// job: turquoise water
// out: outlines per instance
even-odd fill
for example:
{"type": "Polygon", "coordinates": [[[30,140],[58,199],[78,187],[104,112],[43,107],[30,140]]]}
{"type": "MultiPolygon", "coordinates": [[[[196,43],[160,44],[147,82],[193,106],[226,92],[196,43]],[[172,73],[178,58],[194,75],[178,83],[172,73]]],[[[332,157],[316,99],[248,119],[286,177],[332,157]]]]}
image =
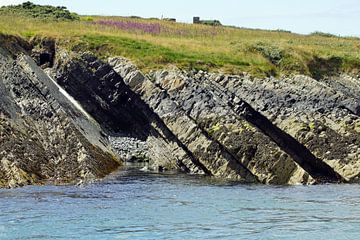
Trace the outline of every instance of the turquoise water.
{"type": "Polygon", "coordinates": [[[227,183],[212,182],[205,178],[180,175],[161,175],[141,172],[133,169],[121,171],[104,181],[81,187],[71,186],[53,186],[37,187],[33,186],[10,190],[0,190],[0,239],[358,239],[360,235],[360,185],[337,185],[277,187],[254,185],[235,185],[227,183]]]}

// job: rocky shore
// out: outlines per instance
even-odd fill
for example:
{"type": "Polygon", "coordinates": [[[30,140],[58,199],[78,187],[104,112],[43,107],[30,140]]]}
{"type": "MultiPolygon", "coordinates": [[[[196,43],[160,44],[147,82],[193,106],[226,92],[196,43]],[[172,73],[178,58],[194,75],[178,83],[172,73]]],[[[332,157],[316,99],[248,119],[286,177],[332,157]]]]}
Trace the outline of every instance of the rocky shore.
{"type": "Polygon", "coordinates": [[[174,67],[145,75],[128,60],[120,57],[111,58],[106,62],[100,60],[90,53],[79,54],[57,49],[55,54],[51,41],[39,41],[36,48],[18,40],[1,37],[4,43],[0,47],[0,128],[0,186],[10,187],[51,182],[58,184],[88,181],[103,177],[113,171],[124,161],[145,161],[151,171],[178,171],[190,174],[199,174],[248,183],[279,184],[308,184],[332,182],[357,182],[360,174],[360,76],[340,75],[317,80],[301,75],[288,77],[256,79],[246,74],[234,76],[196,71],[183,71],[174,67]]]}

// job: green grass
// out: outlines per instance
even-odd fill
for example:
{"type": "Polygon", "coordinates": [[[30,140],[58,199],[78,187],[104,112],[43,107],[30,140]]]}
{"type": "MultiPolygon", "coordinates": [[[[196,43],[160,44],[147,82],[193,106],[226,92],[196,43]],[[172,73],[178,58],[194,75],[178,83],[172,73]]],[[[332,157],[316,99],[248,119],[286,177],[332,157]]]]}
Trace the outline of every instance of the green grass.
{"type": "Polygon", "coordinates": [[[176,23],[154,19],[125,18],[121,17],[83,16],[78,21],[56,20],[33,18],[4,11],[0,12],[0,33],[20,36],[29,40],[35,36],[57,38],[58,46],[72,51],[93,51],[100,57],[105,59],[110,56],[123,56],[130,59],[145,71],[162,68],[168,65],[175,65],[183,69],[193,68],[234,74],[242,72],[248,72],[257,76],[289,74],[301,73],[319,78],[328,73],[333,74],[343,72],[359,74],[360,64],[360,38],[338,37],[327,34],[322,34],[318,32],[311,35],[304,35],[294,34],[284,31],[270,31],[199,25],[176,23]],[[136,29],[121,29],[110,26],[97,25],[93,23],[100,20],[105,20],[158,25],[163,29],[158,33],[149,33],[136,29]]]}
{"type": "Polygon", "coordinates": [[[138,64],[140,68],[150,69],[148,70],[159,68],[169,63],[174,64],[182,68],[193,69],[203,69],[222,68],[228,64],[239,69],[250,66],[250,63],[240,59],[232,58],[226,55],[216,54],[209,54],[209,55],[199,52],[192,52],[185,49],[181,51],[150,43],[144,40],[136,40],[123,37],[113,36],[83,35],[72,47],[71,50],[75,51],[79,51],[83,49],[88,49],[96,54],[105,58],[110,56],[117,55],[126,56],[131,59],[139,59],[138,64]]]}

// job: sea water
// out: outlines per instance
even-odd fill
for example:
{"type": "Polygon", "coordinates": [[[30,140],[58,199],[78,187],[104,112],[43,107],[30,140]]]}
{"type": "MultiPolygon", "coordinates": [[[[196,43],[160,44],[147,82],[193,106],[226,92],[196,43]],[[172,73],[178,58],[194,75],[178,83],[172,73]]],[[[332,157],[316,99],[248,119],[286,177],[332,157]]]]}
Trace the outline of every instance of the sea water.
{"type": "Polygon", "coordinates": [[[246,185],[215,181],[209,178],[174,174],[158,174],[142,172],[135,168],[123,169],[102,181],[82,186],[30,186],[11,190],[5,189],[0,190],[0,239],[182,239],[329,239],[358,239],[360,235],[360,185],[352,185],[282,186],[246,185]]]}

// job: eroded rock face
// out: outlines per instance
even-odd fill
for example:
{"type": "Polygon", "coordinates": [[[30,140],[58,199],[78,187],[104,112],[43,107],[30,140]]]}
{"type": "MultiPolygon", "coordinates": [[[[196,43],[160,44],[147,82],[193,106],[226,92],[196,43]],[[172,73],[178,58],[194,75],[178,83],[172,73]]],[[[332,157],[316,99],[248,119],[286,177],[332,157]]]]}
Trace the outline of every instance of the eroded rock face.
{"type": "MultiPolygon", "coordinates": [[[[261,183],[286,184],[311,183],[315,180],[319,182],[326,181],[341,181],[342,177],[324,162],[315,156],[304,146],[295,139],[275,125],[264,116],[253,109],[250,105],[234,94],[229,94],[227,89],[218,84],[207,76],[201,76],[176,70],[156,72],[147,77],[142,76],[142,81],[138,81],[140,73],[133,65],[124,59],[115,58],[108,61],[118,73],[124,77],[125,81],[160,117],[179,138],[185,143],[202,139],[197,136],[192,135],[193,128],[199,129],[209,141],[219,146],[228,156],[224,158],[229,162],[233,161],[239,164],[253,174],[261,183]]],[[[232,175],[216,164],[214,168],[209,168],[216,176],[218,171],[227,176],[232,175]]],[[[205,157],[212,163],[217,162],[209,155],[205,157]]],[[[208,150],[199,148],[203,156],[208,150]]],[[[206,160],[203,166],[207,167],[206,160]]]]}
{"type": "Polygon", "coordinates": [[[31,40],[31,45],[33,46],[31,52],[31,56],[37,64],[38,65],[42,68],[44,68],[53,67],[54,63],[56,48],[56,43],[54,39],[48,38],[42,38],[36,37],[31,40]]]}
{"type": "Polygon", "coordinates": [[[212,74],[206,76],[199,74],[194,77],[200,79],[207,78],[219,84],[237,97],[245,100],[268,118],[277,126],[289,134],[313,153],[317,158],[321,159],[334,169],[343,177],[351,181],[357,181],[360,170],[360,161],[359,114],[358,112],[359,106],[360,87],[359,89],[360,80],[347,76],[343,76],[320,80],[315,80],[309,77],[303,76],[297,76],[290,78],[286,78],[278,79],[274,78],[260,79],[254,79],[246,75],[242,76],[223,76],[212,74]]]}
{"type": "Polygon", "coordinates": [[[154,72],[145,76],[128,60],[121,58],[111,58],[106,64],[89,53],[76,54],[59,51],[53,69],[42,70],[24,51],[26,44],[14,43],[0,49],[0,75],[2,79],[0,86],[0,186],[13,186],[29,184],[39,184],[49,181],[60,183],[89,180],[104,176],[114,170],[119,164],[114,158],[114,151],[125,161],[147,161],[150,169],[157,171],[181,171],[192,174],[200,174],[250,183],[283,184],[310,184],[314,183],[356,181],[360,173],[359,156],[360,125],[359,112],[360,80],[346,76],[329,79],[316,80],[303,76],[279,79],[274,78],[254,79],[248,76],[227,76],[202,72],[188,72],[172,69],[154,72]]]}
{"type": "MultiPolygon", "coordinates": [[[[184,74],[178,71],[170,73],[165,71],[153,74],[153,79],[161,86],[168,89],[170,96],[174,99],[182,106],[187,106],[188,114],[193,118],[201,125],[205,121],[205,129],[211,134],[240,159],[246,158],[247,163],[252,167],[257,164],[258,167],[252,168],[255,175],[265,171],[276,183],[287,181],[294,173],[284,166],[291,166],[294,162],[299,164],[302,168],[318,181],[336,181],[341,178],[337,173],[321,160],[317,158],[305,147],[289,135],[270,122],[265,116],[255,110],[246,102],[235,95],[229,93],[228,89],[224,88],[207,78],[197,78],[192,74],[184,74]],[[173,81],[178,82],[179,77],[183,79],[184,87],[173,90],[169,84],[173,81]],[[291,158],[285,159],[276,159],[285,152],[291,158]],[[275,166],[283,170],[280,175],[275,166]],[[245,145],[251,151],[243,151],[245,145]],[[258,164],[266,162],[266,166],[258,164]],[[232,138],[237,139],[232,142],[232,138]],[[277,147],[280,151],[276,152],[277,147]]],[[[268,182],[266,178],[264,182],[268,182]]]]}
{"type": "Polygon", "coordinates": [[[61,93],[59,89],[34,62],[23,50],[20,46],[14,51],[7,51],[11,48],[4,49],[1,44],[0,49],[0,174],[0,187],[13,187],[31,184],[43,184],[50,182],[57,184],[75,183],[94,180],[105,176],[116,169],[120,164],[108,148],[106,143],[107,139],[100,137],[100,131],[96,136],[97,127],[92,125],[86,117],[61,93]]]}
{"type": "Polygon", "coordinates": [[[274,78],[260,79],[254,79],[246,75],[242,76],[227,76],[202,72],[185,72],[177,70],[155,72],[146,77],[139,77],[140,73],[129,61],[119,58],[113,58],[108,61],[131,88],[165,121],[177,112],[175,106],[182,108],[180,116],[173,119],[175,132],[181,136],[181,129],[189,129],[185,123],[192,122],[212,139],[218,143],[239,162],[262,182],[271,183],[297,183],[312,182],[312,178],[319,182],[328,181],[357,181],[359,173],[359,104],[359,79],[343,76],[328,79],[318,80],[303,76],[279,79],[274,78]],[[182,122],[177,119],[185,116],[186,120],[182,122]],[[157,93],[162,91],[162,97],[157,93]]]}
{"type": "Polygon", "coordinates": [[[58,83],[66,89],[84,108],[102,127],[110,138],[114,149],[125,158],[131,160],[135,158],[151,159],[150,164],[151,169],[160,171],[167,170],[181,169],[183,171],[199,174],[203,174],[206,170],[197,164],[197,160],[189,150],[184,147],[180,139],[177,138],[157,115],[124,83],[123,78],[114,71],[109,65],[102,62],[90,54],[86,53],[74,59],[66,56],[58,62],[54,76],[58,83]]]}
{"type": "Polygon", "coordinates": [[[147,144],[147,156],[151,169],[166,170],[178,169],[190,173],[206,174],[222,178],[248,182],[259,182],[258,176],[254,175],[238,158],[216,139],[211,136],[200,124],[187,114],[177,102],[170,98],[166,90],[160,88],[135,69],[122,69],[128,71],[126,76],[117,73],[118,68],[113,69],[108,65],[87,54],[82,55],[76,58],[67,60],[68,65],[59,64],[56,75],[57,82],[61,85],[80,102],[89,113],[93,114],[91,108],[97,109],[94,113],[95,119],[103,124],[108,129],[108,133],[112,139],[122,135],[128,137],[119,137],[117,142],[113,140],[115,147],[120,146],[126,147],[126,142],[129,142],[129,137],[136,137],[147,144]],[[101,116],[97,113],[101,111],[101,116]]]}

